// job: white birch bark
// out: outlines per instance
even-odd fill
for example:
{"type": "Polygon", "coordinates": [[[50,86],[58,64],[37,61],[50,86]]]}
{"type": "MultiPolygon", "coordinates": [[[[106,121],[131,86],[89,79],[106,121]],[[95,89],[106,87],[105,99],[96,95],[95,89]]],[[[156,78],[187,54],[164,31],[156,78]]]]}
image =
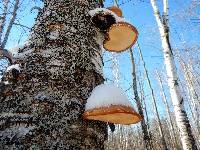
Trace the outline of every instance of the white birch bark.
{"type": "Polygon", "coordinates": [[[194,124],[193,126],[193,130],[194,130],[196,134],[194,136],[196,137],[196,141],[197,143],[195,144],[199,145],[200,140],[197,140],[200,138],[199,121],[200,114],[200,110],[199,106],[200,106],[198,102],[199,102],[199,100],[195,87],[194,89],[193,78],[192,80],[191,75],[189,69],[189,68],[186,64],[181,56],[179,54],[178,58],[179,56],[179,60],[184,76],[184,77],[186,81],[187,88],[189,93],[189,97],[188,102],[190,106],[189,106],[191,110],[193,117],[194,124]]]}
{"type": "Polygon", "coordinates": [[[180,93],[180,88],[178,82],[178,78],[176,69],[172,52],[169,41],[168,29],[166,27],[163,23],[155,0],[151,0],[151,3],[159,30],[161,37],[162,44],[164,57],[164,60],[166,68],[168,80],[168,83],[170,90],[171,97],[174,109],[175,116],[176,118],[176,122],[179,129],[180,135],[181,140],[182,144],[184,150],[195,149],[193,150],[197,149],[194,138],[192,134],[191,129],[188,118],[183,106],[183,98],[180,93]]]}
{"type": "Polygon", "coordinates": [[[195,89],[193,85],[193,81],[192,80],[189,72],[185,63],[181,57],[178,57],[181,59],[179,59],[184,75],[184,77],[186,81],[191,97],[190,95],[192,104],[193,105],[192,107],[195,117],[194,115],[195,120],[195,124],[196,124],[198,128],[199,125],[199,115],[200,117],[199,111],[200,111],[198,103],[199,99],[198,101],[198,96],[195,89]]]}

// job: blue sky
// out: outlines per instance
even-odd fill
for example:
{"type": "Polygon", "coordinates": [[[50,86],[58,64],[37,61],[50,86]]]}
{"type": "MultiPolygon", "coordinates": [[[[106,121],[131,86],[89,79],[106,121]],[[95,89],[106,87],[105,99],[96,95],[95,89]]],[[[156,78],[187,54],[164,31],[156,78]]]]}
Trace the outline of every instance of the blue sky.
{"type": "MultiPolygon", "coordinates": [[[[155,69],[164,71],[165,69],[163,61],[163,57],[160,38],[159,32],[153,14],[152,8],[148,0],[144,0],[144,2],[137,2],[140,0],[119,0],[120,7],[127,21],[131,22],[137,29],[139,33],[138,41],[141,47],[142,51],[153,86],[155,90],[156,95],[160,113],[164,115],[163,107],[162,103],[160,99],[157,81],[155,77],[155,69]],[[122,5],[122,1],[125,1],[126,3],[122,5]]],[[[194,46],[200,44],[200,24],[193,23],[190,19],[187,14],[187,9],[191,2],[191,0],[180,1],[178,0],[170,0],[169,3],[170,11],[169,9],[170,23],[170,39],[173,48],[177,48],[181,50],[185,47],[189,47],[194,46]]],[[[119,65],[120,79],[120,83],[121,87],[125,90],[129,88],[132,83],[131,74],[131,66],[129,54],[128,52],[124,52],[117,55],[119,65]]],[[[34,23],[34,19],[37,13],[37,10],[33,10],[31,13],[31,8],[35,6],[42,6],[42,3],[38,0],[34,3],[33,1],[29,0],[27,1],[23,1],[23,6],[19,14],[19,22],[24,25],[31,27],[34,23]]],[[[19,44],[23,44],[26,39],[28,35],[28,30],[20,29],[16,26],[14,26],[7,45],[6,47],[9,49],[14,47],[19,44]]],[[[144,84],[147,103],[148,106],[151,106],[150,92],[146,81],[144,84]]],[[[134,53],[136,61],[136,65],[138,70],[143,70],[140,62],[137,48],[134,48],[134,53]]],[[[111,68],[110,70],[111,63],[106,63],[104,71],[105,76],[112,79],[111,68]]],[[[112,0],[106,0],[105,7],[111,6],[113,4],[112,0]]],[[[131,98],[133,98],[133,91],[129,90],[126,94],[131,98]]],[[[161,0],[159,0],[158,3],[160,9],[162,12],[162,5],[161,0]]],[[[104,60],[109,60],[109,53],[106,53],[104,60]]],[[[165,91],[168,93],[168,90],[165,91]]]]}

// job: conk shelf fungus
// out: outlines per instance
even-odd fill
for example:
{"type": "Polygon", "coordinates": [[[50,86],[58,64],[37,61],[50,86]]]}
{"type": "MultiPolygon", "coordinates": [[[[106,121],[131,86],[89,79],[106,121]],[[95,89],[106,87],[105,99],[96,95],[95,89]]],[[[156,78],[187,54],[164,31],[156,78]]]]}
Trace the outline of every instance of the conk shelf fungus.
{"type": "MultiPolygon", "coordinates": [[[[134,109],[131,103],[127,98],[122,89],[110,84],[101,84],[94,88],[92,92],[90,97],[88,99],[85,107],[85,111],[83,115],[84,118],[90,120],[97,120],[106,122],[111,123],[128,125],[137,123],[142,120],[142,118],[134,109]]],[[[110,125],[111,129],[112,131],[112,127],[110,125]]]]}
{"type": "Polygon", "coordinates": [[[104,81],[102,74],[102,51],[101,47],[103,43],[104,37],[90,21],[91,17],[88,13],[89,11],[100,7],[101,4],[96,0],[44,0],[44,6],[38,14],[36,21],[29,38],[29,42],[22,48],[19,49],[19,54],[12,60],[15,65],[20,67],[20,72],[14,67],[6,72],[0,85],[0,149],[4,150],[17,149],[64,149],[77,150],[81,149],[86,150],[97,150],[104,149],[104,142],[107,138],[107,127],[106,123],[98,121],[85,121],[82,117],[86,101],[89,96],[92,89],[104,81]]]}

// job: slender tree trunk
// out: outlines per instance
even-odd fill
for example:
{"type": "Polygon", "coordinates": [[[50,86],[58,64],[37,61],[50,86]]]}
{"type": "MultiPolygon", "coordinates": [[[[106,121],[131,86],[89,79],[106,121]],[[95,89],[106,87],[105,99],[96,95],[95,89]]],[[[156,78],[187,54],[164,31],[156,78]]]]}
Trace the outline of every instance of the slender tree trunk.
{"type": "Polygon", "coordinates": [[[179,147],[175,133],[174,127],[173,125],[171,116],[168,101],[167,103],[167,99],[164,91],[162,80],[157,70],[156,71],[156,72],[159,83],[160,86],[162,99],[165,105],[167,114],[168,116],[169,123],[170,125],[172,136],[174,143],[175,148],[178,149],[179,149],[179,147]]]}
{"type": "Polygon", "coordinates": [[[3,12],[1,16],[0,17],[1,17],[0,20],[0,48],[1,46],[2,36],[5,24],[6,20],[7,13],[8,9],[9,0],[3,0],[3,12]]]}
{"type": "Polygon", "coordinates": [[[146,119],[146,125],[148,133],[150,145],[150,149],[152,150],[153,148],[152,144],[153,146],[152,141],[152,134],[150,130],[150,123],[148,115],[146,103],[144,95],[144,88],[141,82],[142,81],[139,81],[139,85],[141,94],[141,103],[144,103],[142,104],[143,108],[146,118],[143,119],[146,119]]]}
{"type": "Polygon", "coordinates": [[[6,45],[9,35],[15,20],[17,15],[17,11],[19,7],[19,4],[20,0],[15,0],[14,6],[13,9],[12,16],[9,23],[5,33],[4,39],[3,39],[1,47],[4,48],[6,45]]]}
{"type": "Polygon", "coordinates": [[[174,61],[174,59],[170,43],[169,38],[169,30],[165,23],[166,18],[163,19],[163,22],[162,20],[155,0],[151,0],[152,7],[154,12],[154,16],[155,16],[158,27],[160,32],[163,50],[165,64],[168,78],[168,83],[170,90],[171,97],[174,109],[175,116],[176,118],[176,122],[179,129],[181,141],[182,141],[182,145],[184,150],[193,149],[191,150],[196,150],[197,148],[193,135],[192,136],[191,126],[190,126],[188,118],[183,106],[184,100],[183,102],[183,97],[181,96],[177,73],[174,61]]]}
{"type": "Polygon", "coordinates": [[[168,149],[167,146],[164,136],[162,126],[159,115],[157,108],[156,100],[155,97],[153,89],[151,85],[151,83],[149,77],[148,72],[146,68],[146,64],[145,64],[141,50],[139,45],[137,41],[137,46],[139,51],[141,60],[144,68],[145,74],[145,75],[147,79],[148,84],[151,91],[152,102],[153,104],[154,110],[158,124],[160,136],[161,136],[161,142],[164,150],[167,150],[168,149]]]}
{"type": "Polygon", "coordinates": [[[194,87],[193,80],[190,73],[189,68],[181,57],[179,53],[179,60],[184,76],[187,86],[188,92],[189,90],[190,99],[188,99],[188,102],[190,106],[189,106],[193,116],[192,119],[193,117],[194,123],[193,130],[194,130],[196,134],[195,134],[197,141],[196,141],[197,146],[199,145],[199,141],[198,140],[200,137],[200,124],[199,126],[200,110],[199,99],[196,91],[194,87]],[[192,104],[192,108],[191,106],[192,104]]]}
{"type": "Polygon", "coordinates": [[[0,92],[3,96],[0,97],[0,118],[1,122],[0,127],[0,149],[43,149],[92,150],[100,150],[104,149],[104,142],[107,138],[107,127],[105,123],[98,121],[91,121],[83,120],[82,115],[86,101],[89,96],[92,89],[104,81],[101,71],[102,71],[101,46],[97,43],[96,38],[99,33],[91,23],[88,11],[99,7],[99,3],[95,0],[86,1],[78,0],[67,0],[45,0],[44,8],[39,12],[36,23],[32,30],[30,41],[24,48],[20,49],[18,57],[15,62],[21,67],[20,72],[16,73],[16,70],[9,71],[4,77],[4,81],[9,80],[10,84],[6,85],[1,85],[0,92]]]}
{"type": "Polygon", "coordinates": [[[200,144],[199,145],[200,141],[198,141],[198,140],[200,136],[199,129],[198,131],[196,127],[195,124],[196,126],[195,121],[195,116],[191,105],[192,105],[190,100],[191,98],[189,91],[189,87],[187,85],[186,88],[188,90],[185,90],[184,86],[183,88],[183,84],[184,83],[180,82],[180,88],[182,89],[182,93],[184,93],[184,97],[185,97],[189,112],[191,113],[191,119],[190,119],[192,123],[191,122],[191,127],[194,132],[194,136],[196,137],[197,141],[196,140],[197,148],[200,144]],[[185,94],[188,93],[188,96],[185,94]]]}
{"type": "MultiPolygon", "coordinates": [[[[137,106],[139,114],[144,118],[143,109],[142,106],[141,102],[139,98],[137,87],[137,83],[136,74],[135,62],[133,54],[133,50],[131,48],[130,50],[130,55],[132,66],[132,71],[133,87],[134,93],[137,106]]],[[[151,146],[150,148],[150,138],[148,134],[147,125],[146,127],[145,119],[144,119],[141,121],[141,125],[143,134],[143,138],[145,146],[146,149],[148,150],[148,149],[150,150],[151,146]]]]}
{"type": "Polygon", "coordinates": [[[200,111],[199,106],[200,108],[198,96],[195,89],[193,85],[193,81],[192,80],[189,72],[185,63],[181,57],[179,57],[179,61],[181,65],[184,76],[189,89],[191,100],[193,105],[192,109],[193,107],[193,111],[195,116],[195,123],[198,128],[199,124],[199,114],[200,116],[199,111],[200,111]]]}

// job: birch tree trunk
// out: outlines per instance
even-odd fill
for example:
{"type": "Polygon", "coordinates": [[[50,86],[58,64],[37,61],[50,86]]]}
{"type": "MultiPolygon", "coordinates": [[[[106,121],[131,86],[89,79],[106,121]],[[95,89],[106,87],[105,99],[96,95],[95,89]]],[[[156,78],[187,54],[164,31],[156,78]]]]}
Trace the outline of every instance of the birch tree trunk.
{"type": "Polygon", "coordinates": [[[193,82],[191,78],[190,73],[188,70],[186,65],[182,58],[179,55],[179,60],[182,70],[184,74],[184,77],[186,81],[191,97],[191,101],[193,105],[193,111],[195,116],[194,117],[196,126],[197,126],[198,129],[199,125],[199,120],[200,116],[199,118],[200,114],[199,115],[200,111],[199,113],[200,110],[199,99],[195,89],[193,85],[193,82]]]}
{"type": "MultiPolygon", "coordinates": [[[[149,115],[147,111],[147,108],[145,98],[144,91],[144,87],[143,83],[144,84],[142,80],[144,79],[140,79],[139,82],[140,96],[141,97],[140,100],[142,104],[144,113],[146,117],[144,119],[146,120],[145,123],[147,130],[149,138],[150,146],[149,144],[150,150],[154,149],[153,148],[153,147],[152,140],[153,142],[152,136],[152,132],[150,130],[150,126],[149,115]]],[[[142,75],[141,73],[140,76],[142,75]]]]}
{"type": "MultiPolygon", "coordinates": [[[[144,115],[142,106],[141,102],[139,98],[137,87],[137,82],[136,73],[135,62],[133,54],[133,50],[131,48],[130,50],[130,55],[132,66],[132,72],[133,88],[134,94],[138,110],[139,114],[144,118],[144,115]]],[[[145,119],[143,119],[141,122],[142,131],[143,133],[143,137],[145,149],[150,150],[151,148],[150,138],[148,134],[147,126],[145,122],[145,119]]]]}
{"type": "MultiPolygon", "coordinates": [[[[169,39],[169,30],[167,25],[164,21],[169,18],[164,18],[163,20],[162,20],[155,0],[151,0],[151,3],[159,30],[161,36],[164,58],[168,79],[168,83],[170,90],[171,97],[174,109],[175,116],[176,118],[176,122],[179,129],[182,145],[184,150],[190,150],[188,149],[196,150],[197,148],[191,129],[188,118],[183,106],[183,97],[181,96],[177,73],[174,61],[174,59],[169,39]]],[[[164,8],[168,8],[165,5],[164,8]]],[[[166,4],[168,3],[163,3],[166,4]]]]}
{"type": "MultiPolygon", "coordinates": [[[[35,26],[33,27],[29,43],[19,50],[19,55],[15,62],[21,67],[20,72],[13,69],[6,73],[3,79],[5,81],[9,81],[9,84],[1,83],[0,88],[0,118],[1,122],[0,127],[0,149],[59,149],[76,150],[80,149],[85,150],[100,150],[104,149],[104,142],[107,138],[107,127],[105,123],[96,121],[87,121],[82,119],[82,115],[86,101],[94,87],[100,84],[104,81],[101,71],[102,68],[101,49],[96,39],[101,35],[91,23],[88,11],[100,7],[98,2],[95,0],[86,1],[82,0],[44,0],[44,7],[38,15],[35,26]]],[[[102,36],[102,43],[104,37],[102,36]]]]}
{"type": "Polygon", "coordinates": [[[157,105],[153,89],[151,85],[150,79],[148,73],[145,62],[144,61],[142,53],[138,42],[137,41],[137,46],[139,51],[140,57],[143,65],[146,78],[150,89],[151,93],[152,102],[155,115],[156,115],[156,121],[158,122],[158,126],[161,139],[162,147],[164,150],[167,150],[168,149],[167,146],[166,142],[164,137],[163,130],[161,122],[158,111],[157,106],[157,105]]]}
{"type": "Polygon", "coordinates": [[[160,87],[162,99],[165,105],[167,114],[168,116],[168,118],[171,130],[171,134],[174,141],[174,143],[175,149],[179,149],[179,147],[176,137],[174,127],[172,121],[172,119],[170,113],[169,104],[168,104],[166,96],[164,90],[162,80],[157,70],[156,71],[156,72],[158,80],[160,87]]]}

